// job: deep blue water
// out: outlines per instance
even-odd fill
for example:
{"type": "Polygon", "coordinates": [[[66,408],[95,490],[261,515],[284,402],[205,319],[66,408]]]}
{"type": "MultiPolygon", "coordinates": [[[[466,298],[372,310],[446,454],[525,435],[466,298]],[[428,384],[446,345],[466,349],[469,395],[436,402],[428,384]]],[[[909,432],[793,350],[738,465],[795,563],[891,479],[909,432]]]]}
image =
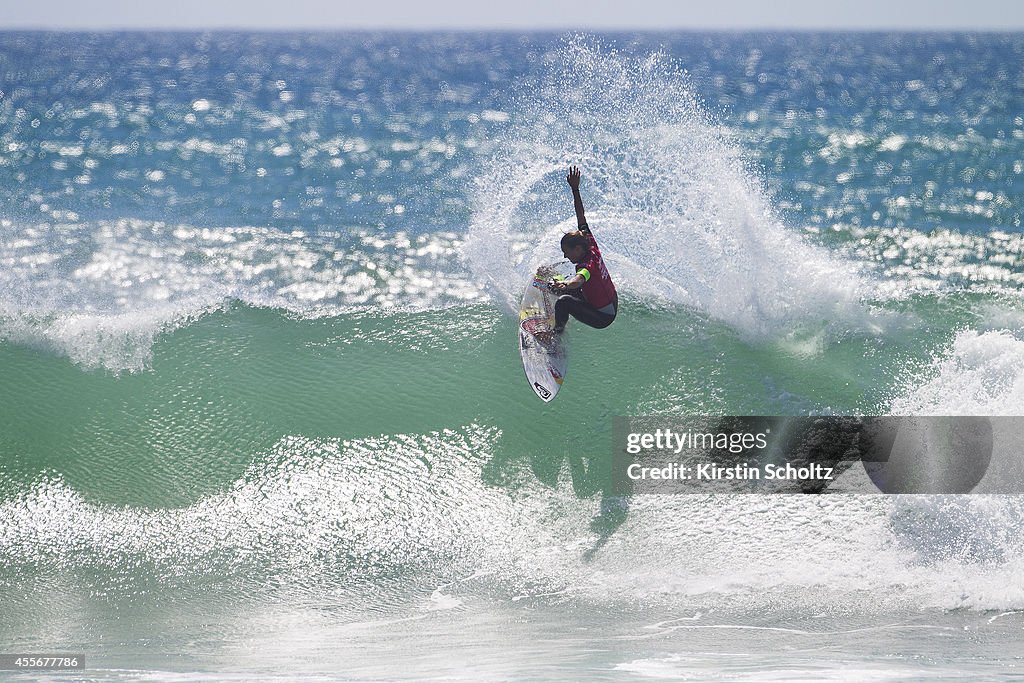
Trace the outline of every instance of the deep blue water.
{"type": "MultiPolygon", "coordinates": [[[[8,213],[33,219],[40,204],[90,220],[133,217],[213,226],[242,223],[317,230],[365,226],[422,231],[464,228],[472,211],[463,182],[492,141],[497,122],[482,114],[491,110],[521,117],[514,107],[517,85],[544,72],[562,46],[562,34],[478,34],[71,34],[5,33],[0,60],[3,118],[3,183],[12,189],[4,199],[8,213]],[[163,172],[157,182],[146,173],[163,172]]],[[[976,232],[1019,226],[1019,210],[1007,199],[1019,192],[1022,76],[1022,40],[1018,34],[683,34],[604,35],[607,43],[630,55],[663,51],[683,69],[713,118],[735,129],[794,224],[828,225],[835,222],[920,229],[949,228],[976,232]],[[993,194],[974,210],[978,192],[993,194]],[[909,202],[893,206],[897,194],[909,202]]]]}

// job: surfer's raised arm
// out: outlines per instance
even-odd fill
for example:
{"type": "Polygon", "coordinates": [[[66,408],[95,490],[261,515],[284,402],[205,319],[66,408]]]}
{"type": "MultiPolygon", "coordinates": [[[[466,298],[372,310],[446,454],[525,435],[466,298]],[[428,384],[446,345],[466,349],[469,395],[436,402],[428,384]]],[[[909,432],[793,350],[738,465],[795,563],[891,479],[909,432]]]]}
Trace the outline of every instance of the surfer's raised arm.
{"type": "Polygon", "coordinates": [[[566,179],[572,190],[574,202],[574,207],[577,219],[578,228],[589,233],[589,227],[585,217],[583,204],[579,188],[581,177],[581,172],[577,166],[571,166],[566,179]]]}

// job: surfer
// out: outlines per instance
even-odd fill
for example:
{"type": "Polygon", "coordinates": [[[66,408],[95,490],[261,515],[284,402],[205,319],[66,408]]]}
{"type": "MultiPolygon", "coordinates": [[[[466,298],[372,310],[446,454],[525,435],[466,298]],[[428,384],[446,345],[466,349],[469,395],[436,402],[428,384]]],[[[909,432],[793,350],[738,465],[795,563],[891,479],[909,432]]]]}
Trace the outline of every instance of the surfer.
{"type": "Polygon", "coordinates": [[[566,179],[572,190],[578,230],[562,235],[561,244],[562,254],[576,266],[576,274],[567,280],[551,282],[551,289],[559,295],[555,305],[555,323],[554,332],[559,333],[563,331],[570,316],[589,326],[600,329],[607,327],[614,321],[618,308],[617,292],[603,260],[600,250],[585,218],[583,203],[579,189],[581,173],[577,166],[571,166],[566,179]]]}

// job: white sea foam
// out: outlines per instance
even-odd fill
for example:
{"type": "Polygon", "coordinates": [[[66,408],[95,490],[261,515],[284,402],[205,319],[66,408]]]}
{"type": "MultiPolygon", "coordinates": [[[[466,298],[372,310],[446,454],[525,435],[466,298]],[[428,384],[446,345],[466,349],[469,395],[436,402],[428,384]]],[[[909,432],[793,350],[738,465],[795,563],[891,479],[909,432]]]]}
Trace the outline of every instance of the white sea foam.
{"type": "Polygon", "coordinates": [[[930,365],[906,379],[903,386],[891,403],[889,413],[897,415],[926,415],[1015,416],[1024,415],[1024,342],[1015,334],[1004,329],[982,332],[966,330],[958,333],[946,351],[933,359],[930,365]]]}
{"type": "MultiPolygon", "coordinates": [[[[472,425],[461,429],[354,440],[283,438],[228,489],[181,509],[146,509],[90,503],[60,480],[40,481],[22,495],[0,503],[0,539],[7,563],[74,568],[97,567],[121,593],[145,585],[152,571],[167,586],[213,573],[230,586],[253,580],[319,596],[348,595],[349,609],[376,609],[374,601],[389,603],[388,592],[409,593],[421,578],[429,587],[422,599],[429,610],[440,581],[447,606],[467,596],[496,595],[512,602],[558,600],[597,604],[680,605],[744,617],[779,610],[795,614],[906,614],[922,609],[1024,610],[1024,594],[1012,580],[1022,569],[1021,521],[1024,513],[1019,499],[1002,497],[956,497],[683,495],[641,496],[613,504],[577,498],[566,483],[550,490],[528,482],[514,490],[486,486],[480,473],[502,435],[494,429],[472,425]],[[600,519],[618,510],[618,523],[600,519]]],[[[687,625],[661,625],[654,635],[687,625]]]]}
{"type": "Polygon", "coordinates": [[[478,478],[479,462],[497,436],[493,430],[471,426],[461,433],[451,430],[419,436],[407,435],[350,441],[284,437],[225,493],[205,498],[190,506],[174,510],[150,510],[92,505],[60,480],[41,481],[24,495],[0,504],[0,544],[7,549],[7,561],[30,562],[58,556],[68,547],[81,547],[83,553],[60,561],[118,566],[141,558],[173,571],[203,571],[227,558],[227,564],[243,567],[252,560],[273,561],[281,571],[300,565],[310,571],[326,554],[357,566],[369,555],[388,566],[431,563],[459,556],[480,531],[503,528],[511,534],[508,497],[499,491],[487,492],[478,478]]]}

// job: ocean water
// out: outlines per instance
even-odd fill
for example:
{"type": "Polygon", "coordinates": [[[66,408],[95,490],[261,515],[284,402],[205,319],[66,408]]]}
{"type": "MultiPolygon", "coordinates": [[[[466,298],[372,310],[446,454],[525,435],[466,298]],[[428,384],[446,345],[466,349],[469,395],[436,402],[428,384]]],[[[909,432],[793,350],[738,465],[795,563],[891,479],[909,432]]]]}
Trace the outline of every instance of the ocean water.
{"type": "MultiPolygon", "coordinates": [[[[1020,415],[1024,406],[1024,232],[1024,36],[1017,34],[658,33],[582,35],[531,33],[0,33],[0,652],[84,652],[89,680],[992,680],[1020,677],[1024,663],[1024,502],[1019,495],[882,496],[860,486],[829,496],[669,495],[623,499],[607,495],[613,417],[648,415],[1020,415]],[[622,298],[619,319],[604,332],[569,325],[570,373],[557,400],[543,405],[525,383],[516,349],[516,303],[532,267],[558,257],[557,235],[574,225],[565,169],[583,168],[583,200],[622,298]]],[[[1019,472],[1020,452],[1006,447],[992,459],[1019,472]]]]}

